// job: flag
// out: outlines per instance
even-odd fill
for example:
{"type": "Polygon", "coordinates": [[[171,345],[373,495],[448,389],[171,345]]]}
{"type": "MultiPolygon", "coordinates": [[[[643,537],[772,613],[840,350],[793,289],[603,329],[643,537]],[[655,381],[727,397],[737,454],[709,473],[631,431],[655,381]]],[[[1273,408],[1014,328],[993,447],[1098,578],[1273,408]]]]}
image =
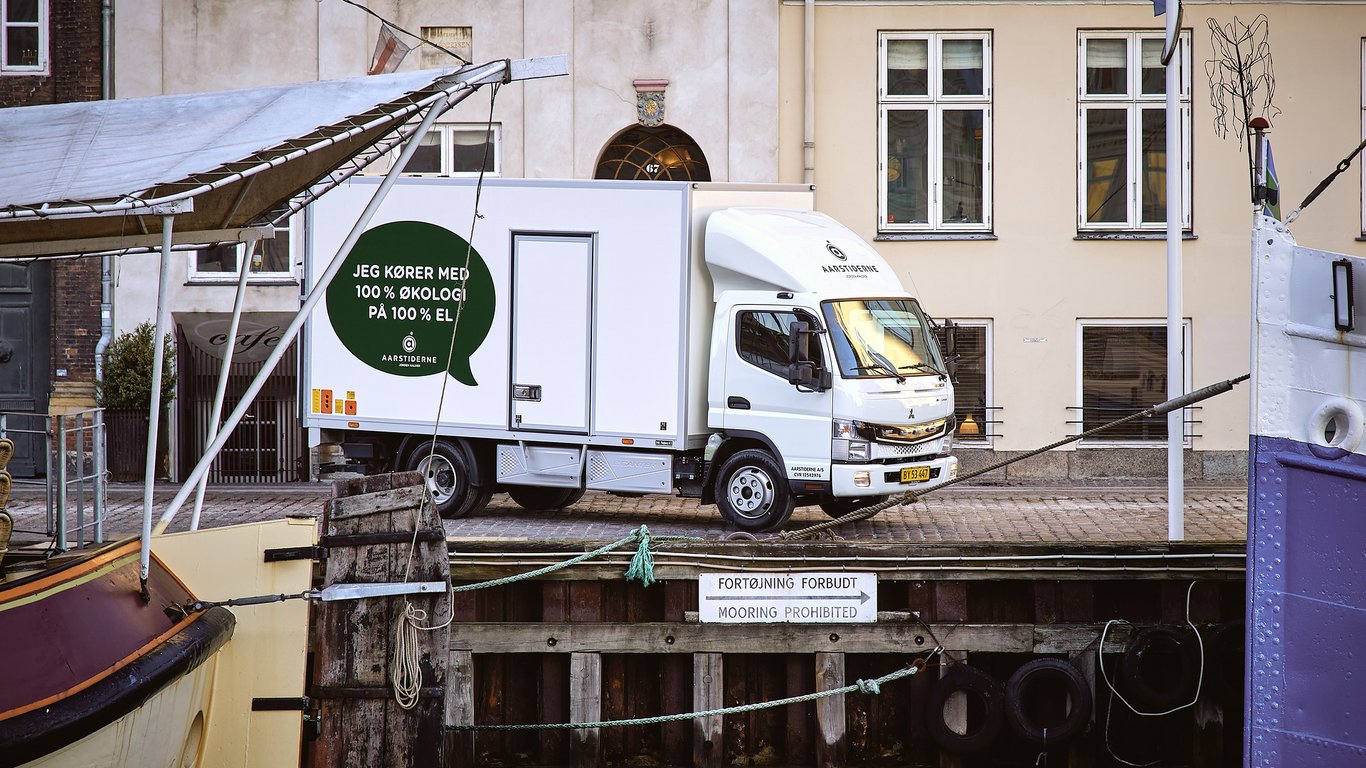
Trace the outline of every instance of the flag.
{"type": "Polygon", "coordinates": [[[1274,163],[1270,140],[1265,138],[1262,143],[1264,148],[1264,154],[1262,166],[1264,175],[1259,184],[1262,200],[1262,210],[1263,214],[1277,220],[1281,220],[1281,211],[1279,203],[1279,184],[1274,163]]]}
{"type": "Polygon", "coordinates": [[[411,48],[398,39],[394,29],[387,24],[383,24],[380,30],[377,43],[368,74],[373,75],[394,72],[411,48]]]}
{"type": "Polygon", "coordinates": [[[1153,0],[1154,12],[1154,16],[1163,15],[1166,11],[1166,0],[1153,0]]]}

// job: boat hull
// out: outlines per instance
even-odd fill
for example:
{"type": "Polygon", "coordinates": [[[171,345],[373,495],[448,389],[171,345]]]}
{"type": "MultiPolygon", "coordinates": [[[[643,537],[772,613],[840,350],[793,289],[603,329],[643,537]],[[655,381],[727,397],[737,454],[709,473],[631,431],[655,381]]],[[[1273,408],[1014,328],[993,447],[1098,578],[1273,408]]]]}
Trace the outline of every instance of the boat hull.
{"type": "MultiPolygon", "coordinates": [[[[187,676],[202,677],[213,669],[194,676],[234,633],[235,617],[224,607],[189,614],[180,608],[193,600],[190,591],[155,557],[144,593],[139,574],[138,542],[132,540],[113,545],[79,559],[0,586],[0,637],[6,637],[4,683],[0,688],[0,768],[30,763],[62,751],[127,720],[171,688],[179,688],[187,676]]],[[[129,765],[156,764],[135,754],[129,765]]]]}

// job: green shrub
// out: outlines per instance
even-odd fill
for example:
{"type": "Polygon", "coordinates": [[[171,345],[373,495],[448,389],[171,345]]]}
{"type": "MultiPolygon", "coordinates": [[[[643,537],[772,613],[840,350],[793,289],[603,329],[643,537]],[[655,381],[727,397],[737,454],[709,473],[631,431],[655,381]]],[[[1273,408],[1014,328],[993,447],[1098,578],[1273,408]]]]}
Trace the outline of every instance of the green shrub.
{"type": "MultiPolygon", "coordinates": [[[[105,351],[102,381],[97,382],[97,400],[100,406],[107,409],[136,409],[147,410],[150,404],[154,358],[153,340],[155,329],[151,322],[143,322],[131,331],[118,335],[105,351]]],[[[174,346],[168,334],[164,339],[164,353],[161,389],[161,403],[163,407],[174,397],[177,378],[174,363],[174,346]]]]}

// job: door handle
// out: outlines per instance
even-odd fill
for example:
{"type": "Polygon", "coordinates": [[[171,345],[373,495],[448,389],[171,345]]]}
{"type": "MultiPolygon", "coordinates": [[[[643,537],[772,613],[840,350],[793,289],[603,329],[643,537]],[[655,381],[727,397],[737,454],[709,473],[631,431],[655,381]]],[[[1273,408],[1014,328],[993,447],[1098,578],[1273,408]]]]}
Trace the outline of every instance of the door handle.
{"type": "Polygon", "coordinates": [[[742,410],[748,410],[751,408],[751,404],[746,398],[737,396],[729,396],[727,400],[727,407],[731,409],[742,410]]]}
{"type": "Polygon", "coordinates": [[[514,384],[512,398],[516,400],[539,402],[541,399],[541,385],[526,385],[514,384]]]}

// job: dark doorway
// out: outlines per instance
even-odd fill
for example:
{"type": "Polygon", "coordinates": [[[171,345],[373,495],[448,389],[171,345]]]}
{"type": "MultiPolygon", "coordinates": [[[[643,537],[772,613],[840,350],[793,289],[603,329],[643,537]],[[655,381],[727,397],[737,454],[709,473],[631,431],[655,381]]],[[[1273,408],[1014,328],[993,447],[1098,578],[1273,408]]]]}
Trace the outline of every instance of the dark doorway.
{"type": "MultiPolygon", "coordinates": [[[[50,269],[46,261],[24,264],[0,264],[0,412],[47,414],[51,364],[50,269]]],[[[43,435],[31,432],[19,433],[14,430],[42,431],[43,419],[27,418],[8,423],[10,436],[15,442],[15,453],[7,468],[15,477],[32,477],[46,472],[46,443],[43,435]]]]}
{"type": "Polygon", "coordinates": [[[639,180],[711,181],[710,170],[705,156],[699,146],[688,134],[673,126],[647,127],[637,125],[625,129],[610,141],[600,155],[595,174],[596,179],[639,180]]]}
{"type": "MultiPolygon", "coordinates": [[[[213,483],[243,483],[266,484],[294,482],[303,478],[303,434],[297,407],[297,344],[291,345],[209,469],[208,480],[213,483]]],[[[180,477],[186,477],[202,456],[211,421],[212,409],[222,360],[189,342],[182,328],[178,331],[177,348],[180,393],[180,477]]],[[[235,363],[231,367],[220,420],[231,413],[262,366],[260,362],[235,363]]]]}

